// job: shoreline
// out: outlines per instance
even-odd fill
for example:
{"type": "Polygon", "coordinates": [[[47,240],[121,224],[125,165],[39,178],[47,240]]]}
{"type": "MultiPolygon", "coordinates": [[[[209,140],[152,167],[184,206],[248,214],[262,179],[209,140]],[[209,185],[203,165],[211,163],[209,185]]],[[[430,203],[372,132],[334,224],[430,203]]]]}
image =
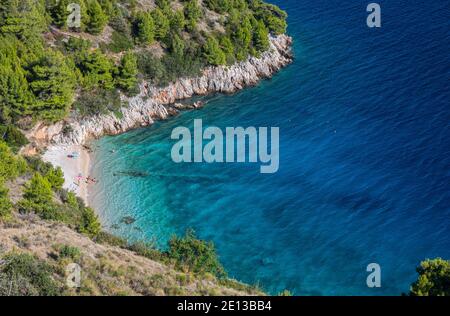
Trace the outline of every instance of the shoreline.
{"type": "Polygon", "coordinates": [[[72,192],[83,200],[88,207],[89,205],[89,191],[91,184],[86,183],[86,177],[90,175],[92,155],[88,151],[86,148],[81,145],[53,145],[48,147],[46,151],[42,156],[43,161],[51,163],[55,167],[60,167],[64,174],[65,183],[62,187],[72,192]],[[68,156],[76,152],[79,156],[70,159],[68,156]],[[80,174],[82,178],[78,180],[80,174]]]}
{"type": "Polygon", "coordinates": [[[41,123],[25,134],[31,143],[23,151],[32,154],[44,149],[42,156],[43,160],[61,168],[64,173],[65,181],[64,187],[84,200],[85,204],[89,206],[89,187],[94,184],[87,184],[83,179],[78,187],[76,177],[80,175],[85,179],[90,174],[92,157],[84,145],[90,141],[108,135],[117,135],[141,127],[149,126],[158,120],[165,120],[176,115],[185,109],[195,109],[199,107],[195,104],[189,107],[177,105],[177,101],[189,99],[195,96],[203,96],[215,93],[230,94],[256,85],[262,80],[270,78],[293,61],[292,44],[292,38],[286,35],[281,35],[274,37],[270,37],[270,49],[259,57],[249,57],[247,61],[241,62],[231,66],[207,67],[201,76],[192,78],[181,78],[165,87],[155,87],[144,81],[140,86],[140,92],[137,96],[130,98],[122,96],[121,99],[129,105],[121,109],[122,114],[120,118],[113,114],[101,115],[80,119],[70,119],[48,126],[41,123]],[[78,153],[78,157],[72,159],[67,156],[74,152],[78,153]]]}

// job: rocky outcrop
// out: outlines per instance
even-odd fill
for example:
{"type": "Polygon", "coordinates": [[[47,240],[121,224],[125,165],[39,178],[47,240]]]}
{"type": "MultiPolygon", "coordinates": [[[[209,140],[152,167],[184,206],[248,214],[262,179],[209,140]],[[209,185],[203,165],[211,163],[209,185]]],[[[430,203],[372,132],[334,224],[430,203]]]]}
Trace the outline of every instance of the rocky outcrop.
{"type": "Polygon", "coordinates": [[[183,107],[174,105],[176,101],[189,98],[196,95],[206,95],[212,93],[232,93],[249,86],[255,85],[262,79],[269,78],[280,69],[291,63],[293,58],[291,50],[292,39],[284,34],[270,38],[270,49],[258,57],[251,57],[246,61],[230,66],[209,67],[204,70],[201,76],[193,78],[182,78],[163,88],[152,86],[148,82],[143,82],[140,87],[140,94],[131,98],[122,97],[124,102],[128,103],[128,107],[121,109],[123,114],[120,118],[113,114],[96,116],[80,120],[70,120],[50,126],[36,126],[28,135],[31,141],[37,144],[41,143],[67,145],[81,145],[91,139],[100,137],[107,134],[112,135],[122,133],[137,127],[150,125],[156,120],[165,119],[177,113],[183,107]]]}

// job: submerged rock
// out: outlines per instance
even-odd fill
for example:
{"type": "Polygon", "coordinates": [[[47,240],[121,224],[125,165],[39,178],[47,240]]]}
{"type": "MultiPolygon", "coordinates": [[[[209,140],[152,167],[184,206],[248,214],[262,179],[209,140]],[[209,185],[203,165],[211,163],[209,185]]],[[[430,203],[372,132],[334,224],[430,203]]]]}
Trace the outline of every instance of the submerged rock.
{"type": "Polygon", "coordinates": [[[139,171],[118,171],[120,172],[115,172],[114,171],[113,176],[126,176],[140,178],[148,177],[149,175],[148,173],[139,171]]]}
{"type": "Polygon", "coordinates": [[[120,221],[120,222],[124,224],[129,225],[133,224],[136,220],[134,217],[128,216],[123,217],[120,221]]]}

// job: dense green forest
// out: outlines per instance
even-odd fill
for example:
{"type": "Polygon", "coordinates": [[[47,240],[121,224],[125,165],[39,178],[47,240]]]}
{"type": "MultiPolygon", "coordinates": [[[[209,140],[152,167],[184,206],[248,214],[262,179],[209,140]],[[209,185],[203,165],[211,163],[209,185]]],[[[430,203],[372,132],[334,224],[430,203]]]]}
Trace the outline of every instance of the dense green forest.
{"type": "Polygon", "coordinates": [[[118,103],[117,90],[130,95],[136,93],[138,80],[144,78],[162,86],[182,76],[196,75],[204,66],[231,64],[245,59],[250,55],[256,56],[269,48],[268,33],[278,34],[286,32],[286,13],[277,7],[258,0],[193,0],[181,1],[159,0],[154,1],[118,0],[0,0],[0,125],[15,124],[25,129],[38,120],[53,122],[63,119],[73,108],[82,116],[117,110],[122,105],[118,103]],[[75,23],[78,11],[72,8],[74,2],[79,8],[79,24],[75,23]]]}

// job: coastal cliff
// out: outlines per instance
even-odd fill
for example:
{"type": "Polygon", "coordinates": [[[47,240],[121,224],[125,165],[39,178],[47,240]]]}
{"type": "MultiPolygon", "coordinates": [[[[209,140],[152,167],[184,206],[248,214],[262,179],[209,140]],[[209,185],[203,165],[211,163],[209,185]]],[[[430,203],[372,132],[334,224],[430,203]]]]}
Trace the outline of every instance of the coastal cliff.
{"type": "Polygon", "coordinates": [[[181,78],[165,87],[155,87],[146,82],[140,83],[140,92],[137,96],[129,98],[122,96],[122,101],[129,105],[121,109],[122,114],[120,117],[113,114],[102,115],[81,119],[69,119],[50,126],[39,124],[26,134],[31,144],[31,148],[40,149],[49,145],[83,145],[89,140],[98,138],[104,135],[113,135],[122,133],[138,127],[151,125],[154,121],[165,119],[179,112],[179,108],[174,103],[178,100],[188,99],[194,96],[216,93],[233,93],[246,87],[256,85],[260,80],[269,78],[275,73],[292,62],[293,56],[291,47],[293,39],[286,35],[270,36],[270,49],[257,57],[249,57],[246,61],[230,66],[207,67],[200,76],[193,78],[181,78]]]}

